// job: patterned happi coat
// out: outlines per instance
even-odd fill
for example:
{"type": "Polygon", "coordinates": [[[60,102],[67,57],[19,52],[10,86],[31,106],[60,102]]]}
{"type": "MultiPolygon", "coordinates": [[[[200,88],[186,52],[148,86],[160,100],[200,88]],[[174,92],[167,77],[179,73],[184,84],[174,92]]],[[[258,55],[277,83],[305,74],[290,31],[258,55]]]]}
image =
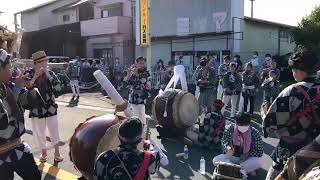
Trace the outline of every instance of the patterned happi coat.
{"type": "MultiPolygon", "coordinates": [[[[38,89],[41,96],[42,97],[38,96],[36,105],[32,108],[30,110],[29,117],[32,118],[44,118],[51,117],[57,115],[57,112],[58,106],[55,101],[55,97],[60,93],[61,89],[61,84],[55,73],[53,71],[49,71],[50,78],[46,77],[42,77],[37,79],[34,84],[34,87],[38,89]]],[[[32,68],[31,70],[26,72],[26,73],[31,79],[34,75],[35,71],[32,68]]],[[[44,73],[43,76],[47,76],[44,73]]]]}
{"type": "MultiPolygon", "coordinates": [[[[316,98],[317,92],[317,88],[320,88],[320,81],[318,81],[314,78],[306,78],[304,81],[294,84],[284,89],[278,96],[272,104],[266,116],[263,121],[264,136],[266,137],[269,135],[276,135],[280,137],[280,141],[273,153],[271,157],[276,163],[280,163],[282,164],[299,149],[301,148],[313,140],[320,132],[320,125],[307,118],[303,116],[298,118],[297,121],[293,121],[289,125],[289,120],[293,117],[296,112],[303,112],[306,107],[304,106],[308,100],[306,100],[304,94],[296,87],[299,86],[305,90],[310,97],[311,100],[316,98]],[[289,143],[282,139],[287,138],[298,140],[300,141],[297,143],[289,143]]],[[[315,106],[315,111],[318,116],[320,115],[320,111],[319,102],[315,106]]]]}
{"type": "MultiPolygon", "coordinates": [[[[16,87],[14,83],[9,83],[4,86],[6,86],[5,90],[2,88],[0,88],[0,146],[10,141],[20,137],[25,133],[24,114],[24,110],[21,105],[26,105],[30,101],[31,103],[31,95],[24,89],[16,87]]],[[[30,148],[27,143],[23,142],[18,147],[3,154],[0,154],[0,167],[6,165],[14,165],[14,163],[18,161],[26,154],[30,153],[30,148]]]]}
{"type": "Polygon", "coordinates": [[[140,71],[137,75],[133,75],[127,80],[127,84],[130,89],[129,96],[129,103],[132,104],[144,104],[146,103],[146,99],[151,95],[151,77],[149,71],[145,70],[140,71]]]}
{"type": "Polygon", "coordinates": [[[202,124],[199,127],[199,133],[198,140],[200,145],[204,147],[206,147],[210,149],[214,149],[218,147],[221,147],[221,140],[225,127],[225,120],[221,113],[213,112],[208,112],[205,117],[202,124]]]}

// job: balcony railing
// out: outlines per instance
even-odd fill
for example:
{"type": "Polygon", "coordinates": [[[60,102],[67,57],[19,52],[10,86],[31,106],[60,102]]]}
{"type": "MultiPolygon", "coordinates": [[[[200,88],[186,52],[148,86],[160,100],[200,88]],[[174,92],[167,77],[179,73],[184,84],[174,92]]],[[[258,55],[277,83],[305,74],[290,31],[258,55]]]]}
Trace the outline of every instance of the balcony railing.
{"type": "Polygon", "coordinates": [[[110,17],[95,19],[85,21],[81,21],[81,36],[94,36],[99,35],[118,34],[127,34],[131,33],[132,29],[131,21],[131,17],[119,16],[113,16],[115,17],[110,17]]]}

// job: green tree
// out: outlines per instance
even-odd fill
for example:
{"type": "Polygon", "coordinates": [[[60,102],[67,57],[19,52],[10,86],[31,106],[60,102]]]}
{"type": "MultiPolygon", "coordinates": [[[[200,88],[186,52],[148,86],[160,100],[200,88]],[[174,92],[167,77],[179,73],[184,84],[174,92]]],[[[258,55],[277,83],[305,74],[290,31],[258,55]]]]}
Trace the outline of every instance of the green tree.
{"type": "Polygon", "coordinates": [[[297,45],[301,45],[307,48],[320,50],[320,6],[317,6],[311,13],[311,14],[303,18],[302,20],[296,28],[292,29],[291,33],[293,37],[295,42],[297,45]]]}

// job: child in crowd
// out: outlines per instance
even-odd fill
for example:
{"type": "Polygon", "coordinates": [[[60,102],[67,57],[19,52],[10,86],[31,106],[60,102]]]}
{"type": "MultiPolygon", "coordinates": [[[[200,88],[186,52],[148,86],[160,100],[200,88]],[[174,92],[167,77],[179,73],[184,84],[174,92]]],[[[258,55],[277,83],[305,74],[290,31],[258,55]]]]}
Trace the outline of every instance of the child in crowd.
{"type": "Polygon", "coordinates": [[[272,103],[276,98],[280,92],[281,91],[280,87],[281,89],[280,83],[277,79],[276,71],[272,70],[269,73],[269,78],[265,80],[264,81],[261,86],[263,88],[264,94],[264,100],[272,104],[272,103]]]}

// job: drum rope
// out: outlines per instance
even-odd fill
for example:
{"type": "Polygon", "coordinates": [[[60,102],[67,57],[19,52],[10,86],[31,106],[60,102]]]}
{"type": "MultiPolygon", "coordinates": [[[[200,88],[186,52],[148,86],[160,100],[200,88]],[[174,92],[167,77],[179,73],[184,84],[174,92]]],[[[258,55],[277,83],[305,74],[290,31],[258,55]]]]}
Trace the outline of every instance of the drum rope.
{"type": "Polygon", "coordinates": [[[167,109],[168,97],[165,97],[165,107],[163,115],[163,117],[167,117],[167,109]]]}

